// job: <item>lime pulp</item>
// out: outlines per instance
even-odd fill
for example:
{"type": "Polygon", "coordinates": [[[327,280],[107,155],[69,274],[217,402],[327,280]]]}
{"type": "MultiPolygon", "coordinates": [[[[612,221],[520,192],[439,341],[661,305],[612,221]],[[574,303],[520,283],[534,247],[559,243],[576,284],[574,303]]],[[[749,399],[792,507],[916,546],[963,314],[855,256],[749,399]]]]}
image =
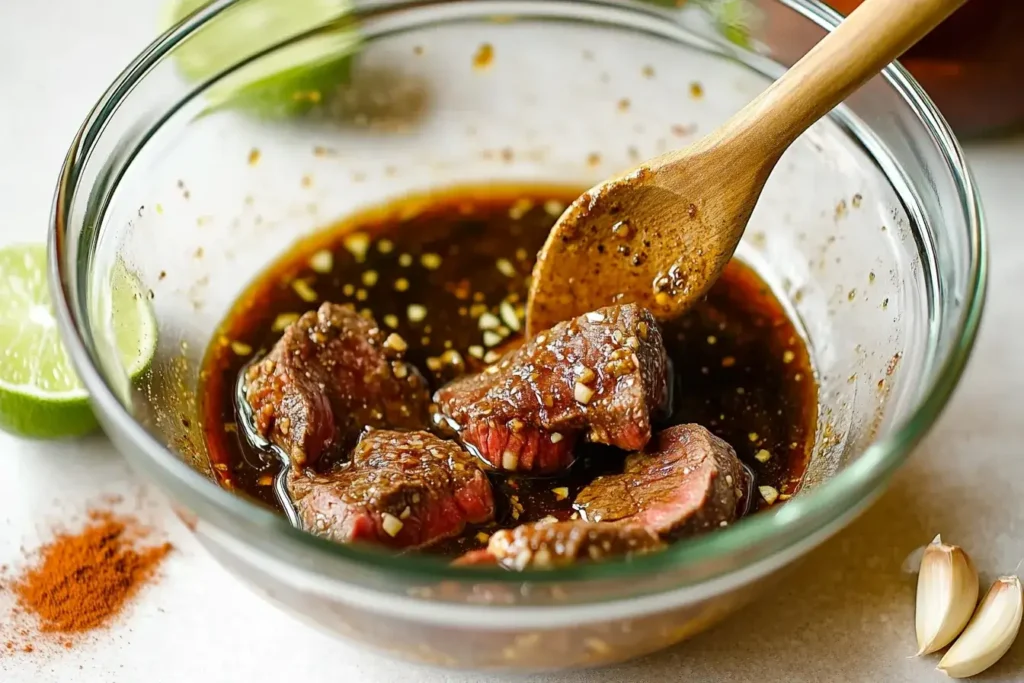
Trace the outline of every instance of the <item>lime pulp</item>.
{"type": "MultiPolygon", "coordinates": [[[[68,358],[60,339],[46,282],[46,249],[41,245],[17,245],[0,249],[0,429],[19,435],[36,438],[60,438],[84,434],[96,428],[96,421],[89,406],[87,394],[68,358]]],[[[121,360],[131,376],[136,377],[148,368],[156,347],[156,326],[148,300],[143,294],[136,278],[119,263],[111,272],[112,327],[121,360]]]]}

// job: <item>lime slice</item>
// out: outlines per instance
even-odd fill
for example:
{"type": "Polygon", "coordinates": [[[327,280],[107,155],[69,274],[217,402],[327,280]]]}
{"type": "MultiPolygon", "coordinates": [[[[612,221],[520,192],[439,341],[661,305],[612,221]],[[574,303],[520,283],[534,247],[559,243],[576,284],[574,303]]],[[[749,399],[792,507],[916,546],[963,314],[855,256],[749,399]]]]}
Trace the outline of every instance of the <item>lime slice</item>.
{"type": "MultiPolygon", "coordinates": [[[[358,34],[354,28],[316,37],[276,51],[217,82],[206,94],[212,108],[232,107],[246,110],[265,118],[279,118],[300,114],[327,99],[339,86],[349,80],[352,56],[358,48],[358,34]]],[[[246,56],[271,46],[283,39],[319,24],[345,15],[351,7],[351,0],[250,0],[229,8],[196,33],[176,50],[175,57],[183,75],[190,80],[201,81],[217,76],[246,56]]],[[[167,29],[206,4],[208,0],[169,0],[162,18],[163,28],[167,29]]]]}
{"type": "MultiPolygon", "coordinates": [[[[18,435],[36,438],[59,438],[84,434],[96,428],[96,421],[89,406],[87,395],[61,344],[46,283],[46,249],[41,245],[19,245],[0,249],[0,349],[0,428],[18,435]]],[[[145,371],[152,360],[156,345],[156,326],[151,308],[137,280],[121,265],[114,268],[111,280],[112,290],[113,326],[123,363],[133,377],[145,371]]]]}

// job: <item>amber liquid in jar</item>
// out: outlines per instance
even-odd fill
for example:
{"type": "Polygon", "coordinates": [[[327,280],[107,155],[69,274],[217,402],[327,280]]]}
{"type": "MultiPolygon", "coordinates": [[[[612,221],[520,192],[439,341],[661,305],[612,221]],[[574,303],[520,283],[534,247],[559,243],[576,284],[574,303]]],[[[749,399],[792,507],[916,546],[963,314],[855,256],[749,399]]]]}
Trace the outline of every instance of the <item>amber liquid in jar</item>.
{"type": "MultiPolygon", "coordinates": [[[[903,56],[900,61],[924,87],[958,135],[969,136],[999,132],[1024,124],[1024,42],[1019,36],[1020,28],[1024,22],[1024,2],[1020,0],[971,0],[903,56]]],[[[849,15],[863,0],[826,0],[838,11],[849,15]]]]}

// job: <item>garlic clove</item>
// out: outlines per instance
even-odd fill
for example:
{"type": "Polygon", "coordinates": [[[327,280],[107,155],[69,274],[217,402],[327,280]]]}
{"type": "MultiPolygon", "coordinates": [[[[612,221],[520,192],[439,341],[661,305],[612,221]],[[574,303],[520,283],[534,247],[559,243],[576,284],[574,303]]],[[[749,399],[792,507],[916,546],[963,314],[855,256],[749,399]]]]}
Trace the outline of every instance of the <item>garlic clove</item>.
{"type": "Polygon", "coordinates": [[[1009,649],[1017,636],[1024,614],[1024,597],[1020,580],[1015,576],[1005,576],[997,579],[988,592],[967,627],[941,660],[937,668],[953,678],[964,678],[977,675],[997,662],[1009,649]]]}
{"type": "Polygon", "coordinates": [[[917,589],[916,608],[916,631],[919,648],[918,656],[934,652],[948,645],[966,626],[977,604],[979,591],[979,581],[977,572],[971,560],[961,547],[943,544],[939,535],[926,547],[922,557],[917,589]]]}

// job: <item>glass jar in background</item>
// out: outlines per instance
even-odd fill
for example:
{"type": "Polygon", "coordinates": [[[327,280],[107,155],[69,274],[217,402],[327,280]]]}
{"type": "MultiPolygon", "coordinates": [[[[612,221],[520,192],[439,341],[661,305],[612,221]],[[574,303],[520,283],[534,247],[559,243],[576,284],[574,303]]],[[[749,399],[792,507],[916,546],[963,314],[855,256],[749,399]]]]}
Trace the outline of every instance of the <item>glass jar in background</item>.
{"type": "MultiPolygon", "coordinates": [[[[1024,40],[1020,34],[1024,21],[1024,0],[971,0],[908,52],[901,61],[922,85],[960,136],[974,136],[1003,132],[1024,124],[1024,40]]],[[[848,15],[861,4],[861,0],[825,0],[838,11],[848,15]]]]}

